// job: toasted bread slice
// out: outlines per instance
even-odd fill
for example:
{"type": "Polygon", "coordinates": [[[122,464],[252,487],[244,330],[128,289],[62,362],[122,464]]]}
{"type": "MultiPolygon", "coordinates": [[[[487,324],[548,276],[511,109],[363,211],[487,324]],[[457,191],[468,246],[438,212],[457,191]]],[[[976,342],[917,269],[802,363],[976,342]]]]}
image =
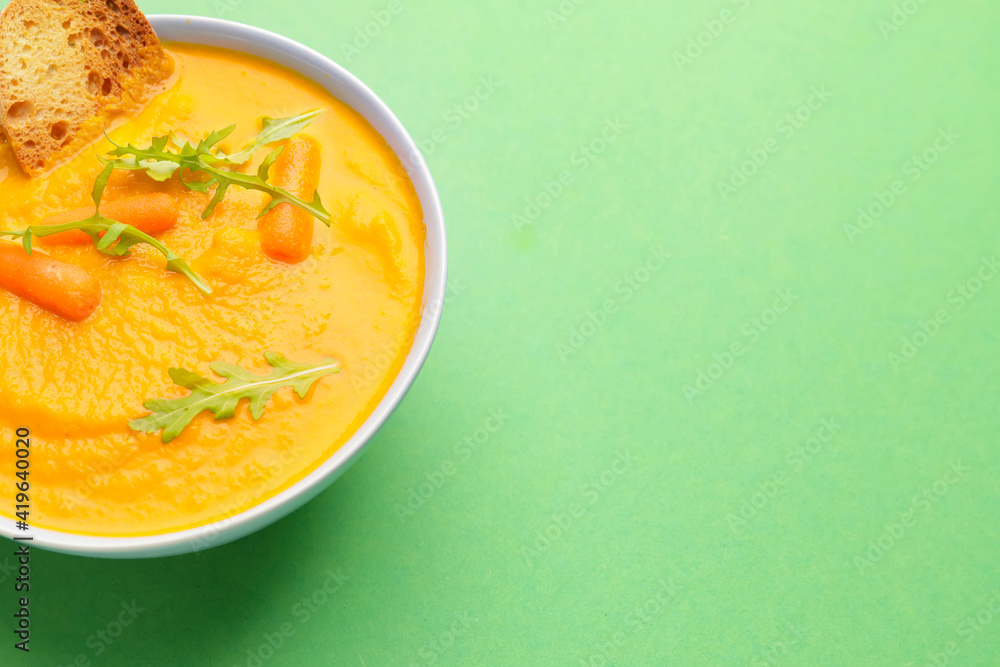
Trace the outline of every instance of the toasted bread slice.
{"type": "Polygon", "coordinates": [[[114,114],[129,111],[142,101],[153,85],[166,77],[172,67],[148,21],[132,0],[12,0],[0,17],[0,122],[24,171],[30,177],[47,171],[57,165],[59,161],[98,136],[102,127],[114,114]]]}

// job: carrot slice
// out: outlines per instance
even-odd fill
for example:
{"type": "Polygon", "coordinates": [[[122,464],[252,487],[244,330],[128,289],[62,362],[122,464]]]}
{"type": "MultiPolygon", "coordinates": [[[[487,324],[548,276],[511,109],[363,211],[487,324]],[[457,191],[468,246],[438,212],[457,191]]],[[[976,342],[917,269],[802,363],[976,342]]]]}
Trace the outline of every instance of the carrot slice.
{"type": "MultiPolygon", "coordinates": [[[[176,201],[169,195],[161,193],[152,193],[101,204],[101,212],[104,217],[133,226],[146,233],[152,235],[165,231],[173,227],[177,222],[179,212],[176,201]]],[[[49,245],[81,245],[91,242],[90,236],[79,230],[72,230],[41,238],[42,243],[49,245]]],[[[47,226],[82,221],[94,215],[94,206],[62,212],[44,219],[41,224],[47,226]]]]}
{"type": "Polygon", "coordinates": [[[27,254],[22,246],[9,243],[0,243],[0,287],[56,315],[75,322],[84,320],[94,312],[100,303],[102,295],[100,283],[80,267],[59,260],[35,250],[31,255],[27,254]]]}
{"type": "MultiPolygon", "coordinates": [[[[272,259],[289,263],[298,263],[308,258],[311,250],[314,225],[313,215],[286,202],[275,207],[257,222],[262,252],[272,259]]],[[[321,145],[310,135],[299,134],[290,138],[271,169],[270,183],[286,190],[294,195],[310,201],[319,184],[321,164],[321,145]]]]}

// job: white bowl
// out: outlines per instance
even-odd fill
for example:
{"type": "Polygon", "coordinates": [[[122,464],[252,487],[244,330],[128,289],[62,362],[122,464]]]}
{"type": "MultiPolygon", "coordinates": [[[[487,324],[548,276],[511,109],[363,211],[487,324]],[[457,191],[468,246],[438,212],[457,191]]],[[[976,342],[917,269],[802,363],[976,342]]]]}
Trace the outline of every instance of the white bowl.
{"type": "MultiPolygon", "coordinates": [[[[405,167],[421,203],[426,229],[425,260],[425,284],[422,302],[423,315],[411,349],[397,377],[373,413],[345,444],[307,476],[279,494],[239,514],[200,527],[153,536],[127,537],[92,536],[35,528],[28,533],[35,538],[29,544],[49,550],[78,555],[111,558],[144,558],[182,554],[220,545],[241,538],[274,522],[300,507],[324,490],[359,457],[365,445],[397,406],[413,382],[428,354],[438,327],[446,289],[447,242],[443,213],[433,178],[416,145],[401,123],[383,101],[362,82],[342,67],[319,53],[292,40],[265,30],[221,19],[176,15],[153,15],[148,18],[161,40],[221,47],[261,57],[289,68],[316,82],[364,117],[386,141],[405,167]]],[[[13,521],[2,521],[0,525],[0,534],[9,538],[25,536],[13,529],[13,521]]]]}

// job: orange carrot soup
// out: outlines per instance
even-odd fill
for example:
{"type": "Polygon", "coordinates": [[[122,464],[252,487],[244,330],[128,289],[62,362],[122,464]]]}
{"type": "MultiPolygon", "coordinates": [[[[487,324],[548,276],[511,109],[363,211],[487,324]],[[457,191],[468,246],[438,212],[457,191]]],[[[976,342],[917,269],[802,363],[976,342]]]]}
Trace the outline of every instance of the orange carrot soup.
{"type": "MultiPolygon", "coordinates": [[[[45,176],[26,179],[7,144],[0,144],[0,229],[23,233],[1,237],[0,304],[0,484],[15,488],[17,429],[31,430],[31,525],[104,537],[150,535],[203,525],[256,505],[301,479],[347,441],[381,401],[408,353],[421,317],[425,232],[419,200],[398,158],[361,116],[305,77],[255,57],[205,47],[167,43],[175,71],[148,105],[110,130],[109,135],[45,176]],[[149,157],[147,150],[194,151],[206,141],[198,170],[149,157]],[[107,182],[97,211],[118,226],[63,228],[94,216],[93,188],[103,177],[107,182]],[[285,137],[275,119],[299,118],[318,109],[285,137]],[[35,231],[30,257],[22,246],[27,228],[35,231]],[[59,280],[64,292],[52,295],[43,280],[59,280]]],[[[14,518],[15,507],[4,503],[2,514],[14,518]]]]}

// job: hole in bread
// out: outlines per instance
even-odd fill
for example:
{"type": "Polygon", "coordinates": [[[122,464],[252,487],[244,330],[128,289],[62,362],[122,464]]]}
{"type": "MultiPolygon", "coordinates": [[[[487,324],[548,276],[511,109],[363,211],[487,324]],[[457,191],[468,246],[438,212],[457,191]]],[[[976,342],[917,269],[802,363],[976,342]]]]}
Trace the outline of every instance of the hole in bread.
{"type": "Polygon", "coordinates": [[[107,0],[106,6],[112,11],[116,13],[120,13],[120,8],[114,0],[107,0]]]}
{"type": "Polygon", "coordinates": [[[129,70],[131,65],[131,60],[127,57],[123,57],[122,62],[122,66],[125,70],[129,70]]]}
{"type": "Polygon", "coordinates": [[[47,69],[45,75],[48,77],[50,77],[56,73],[58,69],[57,65],[53,64],[50,64],[47,69]]]}
{"type": "Polygon", "coordinates": [[[45,167],[45,162],[43,159],[39,159],[36,163],[36,165],[35,165],[37,169],[41,169],[45,167]]]}
{"type": "Polygon", "coordinates": [[[21,145],[25,148],[29,149],[33,149],[36,147],[36,143],[32,140],[27,140],[21,145]]]}
{"type": "Polygon", "coordinates": [[[98,72],[91,70],[88,74],[87,88],[90,93],[96,95],[100,89],[102,81],[102,77],[98,72]]]}
{"type": "Polygon", "coordinates": [[[7,111],[7,118],[8,122],[19,123],[29,120],[35,113],[34,105],[30,102],[26,101],[19,101],[11,105],[7,111]]]}
{"type": "Polygon", "coordinates": [[[101,55],[104,60],[108,60],[109,59],[111,54],[109,50],[105,48],[101,51],[101,55]]]}
{"type": "Polygon", "coordinates": [[[69,123],[66,121],[60,121],[52,125],[50,132],[52,138],[57,141],[61,141],[66,138],[69,130],[69,123]]]}
{"type": "Polygon", "coordinates": [[[20,60],[20,65],[21,69],[27,69],[27,63],[24,59],[20,60]]]}
{"type": "Polygon", "coordinates": [[[128,29],[126,29],[123,25],[119,24],[116,27],[117,34],[125,38],[127,38],[131,34],[128,29]]]}
{"type": "Polygon", "coordinates": [[[105,44],[106,38],[104,34],[100,29],[95,28],[91,30],[89,36],[90,40],[95,47],[101,47],[105,44]]]}
{"type": "Polygon", "coordinates": [[[101,91],[103,95],[107,96],[112,92],[112,88],[113,84],[111,78],[105,78],[102,85],[101,91]]]}
{"type": "Polygon", "coordinates": [[[23,28],[28,29],[36,27],[37,23],[31,20],[25,20],[23,23],[23,28]]]}
{"type": "Polygon", "coordinates": [[[72,24],[72,20],[68,19],[61,24],[63,29],[65,30],[70,28],[72,24]]]}

